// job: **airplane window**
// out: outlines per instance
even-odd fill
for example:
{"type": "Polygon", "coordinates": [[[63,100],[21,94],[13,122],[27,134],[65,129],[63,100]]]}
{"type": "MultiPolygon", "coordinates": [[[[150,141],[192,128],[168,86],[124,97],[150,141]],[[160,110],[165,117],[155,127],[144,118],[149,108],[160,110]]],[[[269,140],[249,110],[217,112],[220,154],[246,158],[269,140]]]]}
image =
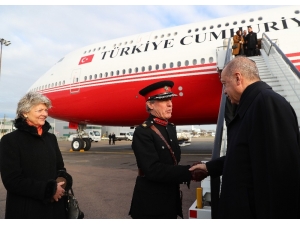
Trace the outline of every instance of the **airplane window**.
{"type": "Polygon", "coordinates": [[[116,75],[119,75],[120,73],[118,69],[116,72],[116,75]]]}
{"type": "Polygon", "coordinates": [[[132,39],[130,43],[132,44],[133,43],[132,39]]]}
{"type": "Polygon", "coordinates": [[[159,70],[159,66],[160,65],[156,64],[156,70],[159,70]]]}
{"type": "Polygon", "coordinates": [[[255,20],[252,18],[248,21],[253,22],[255,20]]]}
{"type": "Polygon", "coordinates": [[[165,37],[163,36],[165,35],[161,35],[161,38],[165,37]]]}
{"type": "Polygon", "coordinates": [[[89,50],[89,54],[91,51],[92,50],[89,50]]]}
{"type": "Polygon", "coordinates": [[[138,73],[138,67],[135,68],[135,73],[138,73]]]}
{"type": "Polygon", "coordinates": [[[97,74],[95,74],[94,77],[94,79],[97,79],[97,74]]]}
{"type": "Polygon", "coordinates": [[[215,26],[210,26],[210,29],[213,29],[214,27],[215,26]]]}
{"type": "Polygon", "coordinates": [[[43,84],[42,89],[44,89],[44,85],[43,84]]]}
{"type": "Polygon", "coordinates": [[[213,61],[213,57],[210,57],[209,60],[210,63],[214,62],[213,61]]]}
{"type": "Polygon", "coordinates": [[[206,27],[203,27],[202,29],[203,31],[206,30],[206,27]]]}
{"type": "Polygon", "coordinates": [[[191,30],[188,30],[188,33],[191,33],[191,30]]]}
{"type": "Polygon", "coordinates": [[[242,20],[241,22],[242,24],[245,23],[245,20],[242,20]]]}
{"type": "Polygon", "coordinates": [[[112,72],[111,70],[111,76],[115,75],[114,74],[113,70],[112,72]]]}
{"type": "Polygon", "coordinates": [[[235,21],[234,20],[233,25],[236,25],[238,23],[235,21]]]}
{"type": "Polygon", "coordinates": [[[92,80],[92,75],[91,76],[90,74],[89,79],[92,80]]]}
{"type": "Polygon", "coordinates": [[[177,63],[177,67],[180,67],[181,65],[181,61],[178,61],[177,63]]]}
{"type": "Polygon", "coordinates": [[[105,46],[102,48],[105,49],[107,47],[105,46]]]}
{"type": "Polygon", "coordinates": [[[259,17],[258,20],[261,21],[262,19],[262,17],[259,17]]]}
{"type": "Polygon", "coordinates": [[[203,58],[201,58],[201,64],[204,64],[205,63],[205,59],[203,58]]]}
{"type": "Polygon", "coordinates": [[[221,24],[217,24],[219,25],[216,27],[220,28],[221,26],[221,24]]]}
{"type": "Polygon", "coordinates": [[[116,47],[116,44],[114,44],[114,47],[116,47]]]}
{"type": "Polygon", "coordinates": [[[85,82],[87,80],[87,76],[85,76],[84,78],[85,82]]]}
{"type": "Polygon", "coordinates": [[[130,67],[129,69],[129,74],[133,73],[132,72],[132,69],[130,67]]]}
{"type": "Polygon", "coordinates": [[[299,10],[297,10],[296,9],[295,14],[299,14],[299,10]]]}
{"type": "Polygon", "coordinates": [[[197,28],[196,27],[195,32],[198,32],[200,30],[197,28]]]}
{"type": "Polygon", "coordinates": [[[170,68],[173,68],[174,65],[172,61],[170,64],[170,68]]]}
{"type": "Polygon", "coordinates": [[[143,73],[145,71],[145,67],[143,65],[142,70],[143,73]]]}
{"type": "Polygon", "coordinates": [[[55,86],[54,85],[54,83],[52,83],[51,87],[55,86]]]}
{"type": "Polygon", "coordinates": [[[152,70],[152,66],[150,64],[148,67],[148,71],[151,71],[152,70]]]}
{"type": "Polygon", "coordinates": [[[98,49],[98,52],[101,48],[100,46],[98,49]]]}
{"type": "Polygon", "coordinates": [[[84,55],[86,52],[87,51],[84,51],[84,55]]]}
{"type": "Polygon", "coordinates": [[[121,44],[123,43],[119,43],[119,46],[123,45],[121,44]]]}
{"type": "Polygon", "coordinates": [[[125,46],[127,43],[128,42],[125,42],[125,46]]]}
{"type": "Polygon", "coordinates": [[[48,88],[50,88],[50,84],[48,84],[48,88]]]}
{"type": "Polygon", "coordinates": [[[174,35],[175,37],[177,34],[177,32],[175,32],[174,35]]]}
{"type": "Polygon", "coordinates": [[[196,65],[197,64],[197,60],[195,58],[193,61],[193,65],[196,65]]]}
{"type": "Polygon", "coordinates": [[[170,37],[171,35],[169,32],[167,36],[170,37]]]}
{"type": "Polygon", "coordinates": [[[59,86],[61,86],[61,80],[59,83],[59,86]]]}
{"type": "Polygon", "coordinates": [[[79,81],[77,77],[76,80],[77,83],[79,81]]]}
{"type": "Polygon", "coordinates": [[[99,77],[102,78],[102,73],[101,74],[100,72],[99,77]]]}
{"type": "Polygon", "coordinates": [[[95,47],[93,51],[97,50],[96,49],[95,47]]]}
{"type": "Polygon", "coordinates": [[[155,36],[154,39],[157,39],[157,36],[155,36]]]}
{"type": "Polygon", "coordinates": [[[164,68],[162,69],[166,69],[166,64],[164,63],[162,67],[164,68]]]}
{"type": "Polygon", "coordinates": [[[55,88],[57,85],[57,81],[55,84],[55,88]]]}
{"type": "Polygon", "coordinates": [[[105,77],[108,77],[108,72],[105,72],[105,77]]]}
{"type": "Polygon", "coordinates": [[[229,23],[226,23],[225,26],[229,26],[229,23]]]}
{"type": "Polygon", "coordinates": [[[188,66],[189,65],[189,61],[187,59],[185,62],[185,66],[188,66]]]}
{"type": "Polygon", "coordinates": [[[124,68],[122,72],[123,74],[123,76],[126,72],[126,71],[124,68]]]}
{"type": "Polygon", "coordinates": [[[63,81],[63,86],[65,83],[65,81],[63,81]]]}

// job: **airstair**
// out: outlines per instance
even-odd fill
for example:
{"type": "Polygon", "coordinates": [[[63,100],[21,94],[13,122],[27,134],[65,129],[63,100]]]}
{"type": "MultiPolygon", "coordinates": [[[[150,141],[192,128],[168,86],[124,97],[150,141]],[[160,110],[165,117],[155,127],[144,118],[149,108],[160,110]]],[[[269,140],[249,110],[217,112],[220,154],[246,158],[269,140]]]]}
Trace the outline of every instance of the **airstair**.
{"type": "MultiPolygon", "coordinates": [[[[291,104],[295,111],[299,122],[300,122],[300,73],[297,69],[274,42],[264,33],[262,36],[261,43],[260,55],[251,57],[248,58],[256,62],[261,80],[267,83],[276,92],[285,98],[291,104]]],[[[217,208],[219,197],[222,177],[212,178],[209,177],[204,180],[201,183],[204,192],[201,196],[197,196],[196,200],[189,210],[190,218],[206,219],[211,218],[216,218],[217,208]],[[199,201],[203,202],[203,208],[196,208],[199,201]]],[[[215,159],[226,154],[227,140],[227,131],[225,121],[226,96],[222,93],[220,105],[215,138],[214,143],[214,148],[212,154],[212,159],[215,159]]],[[[217,66],[220,73],[224,67],[233,57],[231,53],[231,43],[230,39],[225,41],[228,43],[227,49],[223,46],[217,49],[217,66]]]]}

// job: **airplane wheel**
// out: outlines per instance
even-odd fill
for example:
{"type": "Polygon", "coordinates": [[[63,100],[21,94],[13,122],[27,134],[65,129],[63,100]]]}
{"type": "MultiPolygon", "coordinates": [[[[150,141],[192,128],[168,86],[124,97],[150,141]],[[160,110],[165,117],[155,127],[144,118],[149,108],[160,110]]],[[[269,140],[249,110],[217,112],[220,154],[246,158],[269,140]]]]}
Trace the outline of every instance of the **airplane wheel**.
{"type": "Polygon", "coordinates": [[[79,138],[75,138],[72,142],[71,146],[73,150],[74,151],[78,151],[83,148],[84,144],[83,140],[79,138]]]}
{"type": "Polygon", "coordinates": [[[90,139],[86,138],[83,138],[84,145],[83,149],[86,151],[88,151],[91,147],[91,143],[90,139]]]}

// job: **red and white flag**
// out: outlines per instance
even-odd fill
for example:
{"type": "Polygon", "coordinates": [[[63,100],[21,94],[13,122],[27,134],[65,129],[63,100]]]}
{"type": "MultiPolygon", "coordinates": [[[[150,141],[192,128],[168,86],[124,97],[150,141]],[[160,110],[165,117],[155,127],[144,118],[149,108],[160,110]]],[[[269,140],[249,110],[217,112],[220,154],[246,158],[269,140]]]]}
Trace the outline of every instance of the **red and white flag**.
{"type": "Polygon", "coordinates": [[[94,56],[94,53],[93,55],[85,56],[80,59],[79,64],[79,65],[91,62],[94,56]]]}

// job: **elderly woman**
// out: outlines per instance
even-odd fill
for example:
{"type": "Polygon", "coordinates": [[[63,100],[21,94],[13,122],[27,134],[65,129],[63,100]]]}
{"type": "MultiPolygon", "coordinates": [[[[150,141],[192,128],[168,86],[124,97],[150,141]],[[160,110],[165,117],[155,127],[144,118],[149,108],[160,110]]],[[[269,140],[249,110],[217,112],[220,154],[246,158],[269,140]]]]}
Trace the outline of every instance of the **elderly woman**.
{"type": "Polygon", "coordinates": [[[150,115],[146,121],[135,129],[133,137],[132,148],[136,158],[138,169],[138,174],[133,194],[131,206],[129,214],[133,219],[176,219],[178,215],[183,218],[180,186],[181,182],[189,184],[191,180],[198,181],[204,179],[207,175],[205,170],[189,171],[190,165],[178,165],[181,157],[181,152],[177,137],[175,125],[168,122],[172,114],[172,97],[178,96],[170,91],[174,84],[172,81],[162,81],[150,85],[146,87],[139,92],[146,100],[146,108],[150,115]]]}
{"type": "Polygon", "coordinates": [[[65,190],[62,186],[66,185],[64,181],[60,182],[56,181],[58,174],[65,171],[63,159],[55,135],[48,132],[50,126],[46,119],[48,115],[48,110],[51,106],[50,100],[46,97],[36,92],[29,92],[19,101],[17,109],[17,116],[14,122],[16,130],[2,137],[0,144],[0,167],[2,181],[7,191],[5,218],[18,219],[16,218],[31,219],[36,218],[43,219],[66,218],[65,207],[65,203],[62,199],[65,190]]]}

